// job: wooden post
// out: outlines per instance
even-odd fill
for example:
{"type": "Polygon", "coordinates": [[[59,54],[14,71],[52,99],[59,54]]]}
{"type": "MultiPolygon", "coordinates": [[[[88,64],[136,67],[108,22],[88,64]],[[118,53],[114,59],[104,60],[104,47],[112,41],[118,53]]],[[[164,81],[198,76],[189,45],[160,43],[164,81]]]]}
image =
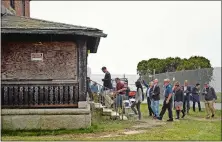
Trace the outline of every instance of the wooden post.
{"type": "Polygon", "coordinates": [[[80,40],[77,41],[78,47],[78,74],[79,90],[79,101],[86,101],[86,97],[87,91],[86,86],[88,85],[86,85],[87,69],[87,48],[86,43],[84,39],[80,40]]]}

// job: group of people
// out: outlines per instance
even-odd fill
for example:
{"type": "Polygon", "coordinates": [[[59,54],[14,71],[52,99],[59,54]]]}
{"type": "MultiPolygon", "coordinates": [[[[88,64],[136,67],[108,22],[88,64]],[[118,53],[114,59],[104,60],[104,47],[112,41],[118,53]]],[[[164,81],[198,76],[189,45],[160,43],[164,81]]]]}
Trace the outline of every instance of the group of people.
{"type": "Polygon", "coordinates": [[[176,119],[180,119],[180,113],[182,113],[182,119],[187,114],[189,114],[190,104],[190,96],[192,96],[193,100],[193,110],[195,113],[195,104],[198,103],[199,112],[200,110],[201,112],[200,98],[200,94],[204,95],[205,103],[205,107],[207,115],[206,119],[207,118],[214,117],[215,113],[214,103],[217,98],[214,88],[212,87],[207,83],[204,84],[204,88],[202,92],[201,92],[200,88],[200,84],[198,82],[192,89],[192,87],[188,85],[188,81],[186,80],[185,79],[184,84],[182,87],[179,82],[175,82],[173,86],[170,84],[170,80],[168,79],[164,79],[164,90],[163,94],[164,98],[162,109],[160,113],[159,112],[160,88],[158,85],[158,81],[156,78],[153,82],[152,80],[148,86],[144,80],[143,83],[147,88],[147,101],[149,113],[150,116],[154,116],[155,120],[156,119],[162,120],[164,114],[165,114],[166,110],[168,110],[169,118],[167,121],[173,121],[173,117],[172,108],[174,107],[176,111],[176,119]],[[174,101],[174,105],[173,107],[172,105],[174,101]]]}
{"type": "MultiPolygon", "coordinates": [[[[197,83],[194,88],[189,85],[187,80],[184,81],[184,85],[180,85],[180,83],[176,82],[172,85],[170,79],[164,79],[164,89],[163,93],[164,99],[162,108],[159,114],[159,106],[160,96],[161,92],[158,83],[158,79],[155,79],[148,84],[143,80],[138,80],[135,82],[136,90],[135,100],[131,106],[131,107],[135,114],[138,114],[139,119],[141,119],[140,105],[144,99],[144,95],[143,84],[147,88],[146,93],[148,109],[149,115],[155,119],[162,120],[162,119],[167,109],[169,118],[167,121],[173,121],[173,107],[176,112],[176,119],[180,119],[180,115],[182,112],[182,118],[184,118],[186,114],[189,114],[190,106],[190,95],[193,99],[193,111],[195,111],[195,104],[198,104],[199,111],[201,111],[200,94],[204,95],[205,101],[205,107],[207,115],[206,119],[207,118],[214,117],[215,114],[214,103],[217,98],[214,88],[207,83],[204,84],[204,88],[202,93],[200,89],[200,85],[201,84],[197,83]]],[[[114,95],[114,103],[115,107],[123,108],[123,100],[128,100],[129,87],[125,84],[121,82],[119,78],[115,78],[116,84],[114,95]]],[[[114,88],[111,81],[111,75],[108,71],[106,67],[102,67],[102,70],[105,74],[103,81],[104,90],[110,90],[114,88]]]]}

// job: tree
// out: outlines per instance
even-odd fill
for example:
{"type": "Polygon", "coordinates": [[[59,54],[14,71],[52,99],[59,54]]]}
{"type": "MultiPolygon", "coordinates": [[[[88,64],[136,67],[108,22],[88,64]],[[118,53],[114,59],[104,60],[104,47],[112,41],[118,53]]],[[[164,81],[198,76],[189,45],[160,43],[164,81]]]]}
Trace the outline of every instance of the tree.
{"type": "Polygon", "coordinates": [[[209,60],[207,58],[200,56],[193,56],[188,59],[182,59],[179,57],[174,57],[176,58],[169,57],[165,59],[152,58],[148,60],[143,60],[138,63],[137,67],[137,71],[141,73],[142,74],[153,74],[154,69],[157,74],[167,72],[172,72],[184,70],[193,70],[201,68],[211,68],[211,64],[209,60]]]}

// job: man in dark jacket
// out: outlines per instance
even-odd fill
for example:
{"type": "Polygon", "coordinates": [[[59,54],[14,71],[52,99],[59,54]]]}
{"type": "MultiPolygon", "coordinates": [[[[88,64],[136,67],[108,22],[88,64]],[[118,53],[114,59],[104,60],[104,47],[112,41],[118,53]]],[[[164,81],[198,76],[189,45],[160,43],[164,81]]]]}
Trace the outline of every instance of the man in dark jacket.
{"type": "Polygon", "coordinates": [[[186,79],[184,82],[184,86],[182,86],[183,94],[184,92],[183,106],[183,111],[182,109],[183,113],[187,113],[188,114],[189,113],[190,105],[190,96],[192,89],[191,91],[191,86],[188,85],[188,81],[186,79]]]}
{"type": "Polygon", "coordinates": [[[104,79],[102,79],[104,88],[104,90],[114,89],[113,88],[111,80],[111,75],[108,71],[106,67],[102,67],[102,71],[106,74],[105,75],[104,79]]]}
{"type": "Polygon", "coordinates": [[[212,113],[211,117],[214,117],[215,113],[214,103],[217,98],[214,88],[208,85],[210,84],[206,83],[205,82],[204,87],[202,95],[206,96],[205,97],[205,106],[207,114],[207,118],[206,116],[207,119],[210,118],[210,112],[212,113]]]}
{"type": "Polygon", "coordinates": [[[163,92],[165,98],[163,104],[162,109],[159,115],[159,117],[157,117],[157,119],[162,120],[164,113],[165,115],[166,110],[168,110],[168,114],[169,118],[167,121],[173,121],[172,105],[173,100],[172,97],[172,92],[173,94],[172,89],[172,87],[170,83],[170,79],[164,79],[164,84],[165,88],[164,93],[163,92]]]}
{"type": "Polygon", "coordinates": [[[198,82],[196,85],[192,90],[193,104],[193,110],[195,113],[195,107],[196,101],[198,104],[199,111],[201,111],[200,97],[199,95],[200,93],[200,85],[198,82]]]}

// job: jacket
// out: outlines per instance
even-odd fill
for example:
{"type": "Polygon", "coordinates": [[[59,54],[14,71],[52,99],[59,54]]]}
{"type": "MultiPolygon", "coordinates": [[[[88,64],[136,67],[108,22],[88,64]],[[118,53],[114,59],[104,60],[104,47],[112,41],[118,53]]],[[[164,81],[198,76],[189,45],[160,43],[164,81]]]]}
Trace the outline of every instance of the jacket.
{"type": "Polygon", "coordinates": [[[189,96],[192,92],[191,86],[187,86],[187,90],[184,90],[184,86],[182,86],[182,90],[185,96],[189,96]]]}
{"type": "Polygon", "coordinates": [[[215,88],[210,87],[203,89],[203,91],[202,95],[206,96],[205,97],[206,102],[207,101],[211,101],[215,99],[216,101],[217,97],[214,89],[215,88]]]}
{"type": "Polygon", "coordinates": [[[183,90],[181,89],[176,90],[174,92],[175,98],[173,99],[177,102],[181,102],[179,101],[183,102],[183,96],[184,98],[183,90]]]}
{"type": "Polygon", "coordinates": [[[157,84],[154,89],[154,87],[153,86],[151,97],[154,101],[160,100],[160,88],[157,84]]]}
{"type": "Polygon", "coordinates": [[[108,87],[108,89],[113,89],[112,83],[111,80],[111,75],[108,71],[107,73],[106,71],[104,79],[102,79],[103,83],[103,86],[107,88],[105,88],[106,91],[108,87]]]}

